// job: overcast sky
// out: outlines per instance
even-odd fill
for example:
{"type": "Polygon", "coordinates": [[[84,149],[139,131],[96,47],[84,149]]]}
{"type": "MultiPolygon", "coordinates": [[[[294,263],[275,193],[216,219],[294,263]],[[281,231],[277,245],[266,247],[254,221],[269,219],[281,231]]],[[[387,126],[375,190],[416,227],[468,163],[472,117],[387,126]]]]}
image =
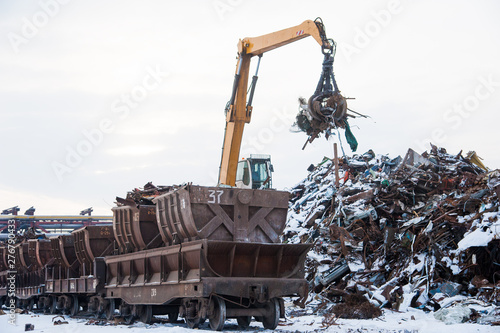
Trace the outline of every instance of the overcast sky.
{"type": "MultiPolygon", "coordinates": [[[[224,107],[230,96],[236,62],[237,43],[240,38],[257,36],[300,24],[307,19],[323,18],[327,35],[338,43],[334,67],[337,82],[344,96],[356,98],[349,101],[349,107],[372,118],[350,120],[359,145],[358,154],[373,149],[377,154],[404,155],[410,147],[421,153],[428,148],[431,141],[453,153],[475,150],[490,169],[499,168],[500,49],[500,4],[496,1],[268,1],[252,0],[162,1],[125,1],[66,0],[0,1],[0,119],[1,123],[0,210],[19,204],[21,212],[35,205],[36,214],[78,214],[83,208],[94,207],[94,214],[110,215],[116,196],[125,196],[127,191],[151,181],[159,186],[188,182],[207,186],[216,184],[225,123],[224,107]]],[[[243,153],[270,153],[275,168],[274,185],[280,189],[292,186],[307,175],[307,166],[320,162],[323,156],[332,156],[333,140],[317,139],[303,151],[306,135],[289,131],[298,107],[297,97],[308,97],[313,93],[321,71],[322,55],[319,45],[310,37],[264,54],[254,101],[253,121],[245,128],[243,153]]],[[[341,139],[347,154],[352,155],[341,129],[341,139]]]]}

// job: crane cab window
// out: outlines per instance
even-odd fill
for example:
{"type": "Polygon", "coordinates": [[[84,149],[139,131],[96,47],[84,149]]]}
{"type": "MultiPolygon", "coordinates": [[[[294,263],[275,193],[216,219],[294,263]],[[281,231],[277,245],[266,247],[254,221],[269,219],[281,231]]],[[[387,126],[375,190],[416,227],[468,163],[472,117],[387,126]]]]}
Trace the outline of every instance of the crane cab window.
{"type": "Polygon", "coordinates": [[[251,169],[252,167],[252,178],[253,188],[259,188],[263,185],[264,188],[270,188],[270,183],[269,179],[268,179],[270,175],[268,169],[267,161],[263,160],[254,160],[253,159],[251,169]],[[265,184],[263,183],[266,182],[265,184]]]}
{"type": "Polygon", "coordinates": [[[239,161],[238,163],[236,181],[242,181],[244,185],[250,185],[250,172],[248,164],[246,160],[242,161],[239,161]]]}

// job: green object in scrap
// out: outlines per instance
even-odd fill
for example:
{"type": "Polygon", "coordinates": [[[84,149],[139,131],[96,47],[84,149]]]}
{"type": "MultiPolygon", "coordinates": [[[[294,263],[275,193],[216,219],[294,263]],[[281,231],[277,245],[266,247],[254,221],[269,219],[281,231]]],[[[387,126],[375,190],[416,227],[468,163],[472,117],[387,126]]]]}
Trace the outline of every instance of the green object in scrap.
{"type": "Polygon", "coordinates": [[[350,146],[351,150],[354,152],[356,151],[358,144],[358,143],[355,137],[352,132],[348,123],[347,120],[344,120],[345,128],[345,136],[347,141],[350,146]]]}

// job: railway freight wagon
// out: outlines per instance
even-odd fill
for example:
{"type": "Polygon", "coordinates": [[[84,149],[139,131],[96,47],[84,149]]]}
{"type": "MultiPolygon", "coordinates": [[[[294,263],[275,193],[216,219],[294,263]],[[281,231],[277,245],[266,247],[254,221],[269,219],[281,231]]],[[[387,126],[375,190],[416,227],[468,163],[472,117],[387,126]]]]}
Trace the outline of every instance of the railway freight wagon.
{"type": "MultiPolygon", "coordinates": [[[[306,296],[307,284],[304,278],[304,262],[310,244],[281,244],[279,238],[285,226],[288,203],[288,192],[185,185],[155,197],[152,201],[137,203],[132,200],[120,200],[120,206],[113,208],[113,227],[86,227],[75,231],[70,235],[58,236],[34,248],[33,256],[24,256],[23,243],[18,244],[21,273],[17,275],[19,298],[19,305],[55,313],[62,311],[73,315],[83,312],[111,318],[119,315],[129,322],[137,319],[149,323],[155,315],[166,314],[175,322],[180,315],[190,328],[196,328],[207,320],[212,330],[222,330],[226,319],[235,317],[241,327],[248,327],[252,319],[262,322],[264,327],[274,330],[284,313],[283,296],[306,296]],[[51,254],[49,261],[38,260],[33,266],[28,260],[36,260],[36,251],[46,250],[50,244],[51,254]]],[[[0,273],[0,299],[4,301],[6,284],[0,273]]],[[[1,269],[6,263],[0,258],[1,269]]]]}

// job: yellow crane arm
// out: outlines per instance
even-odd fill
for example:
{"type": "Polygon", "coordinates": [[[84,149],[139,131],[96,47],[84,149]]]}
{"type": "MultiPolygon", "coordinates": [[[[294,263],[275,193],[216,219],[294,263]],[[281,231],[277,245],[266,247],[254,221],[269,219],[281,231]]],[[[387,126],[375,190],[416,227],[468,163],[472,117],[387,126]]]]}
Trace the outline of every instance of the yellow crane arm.
{"type": "Polygon", "coordinates": [[[253,77],[252,88],[249,99],[247,104],[247,94],[250,64],[252,56],[259,56],[259,62],[260,57],[263,53],[291,43],[311,35],[322,47],[323,54],[327,50],[331,50],[333,41],[327,39],[325,34],[323,25],[320,19],[316,19],[316,21],[308,20],[299,25],[257,37],[245,38],[238,43],[238,59],[236,67],[236,71],[232,94],[231,98],[226,108],[226,125],[219,176],[219,185],[226,185],[235,186],[236,174],[244,127],[245,123],[249,123],[251,119],[253,92],[257,78],[257,74],[253,77]]]}
{"type": "Polygon", "coordinates": [[[306,20],[300,25],[278,31],[257,37],[249,38],[245,38],[238,43],[238,50],[239,54],[247,54],[253,56],[263,54],[263,53],[291,43],[306,37],[311,36],[322,46],[329,47],[329,45],[322,45],[326,42],[326,39],[322,39],[320,30],[314,21],[310,20],[306,20]]]}

